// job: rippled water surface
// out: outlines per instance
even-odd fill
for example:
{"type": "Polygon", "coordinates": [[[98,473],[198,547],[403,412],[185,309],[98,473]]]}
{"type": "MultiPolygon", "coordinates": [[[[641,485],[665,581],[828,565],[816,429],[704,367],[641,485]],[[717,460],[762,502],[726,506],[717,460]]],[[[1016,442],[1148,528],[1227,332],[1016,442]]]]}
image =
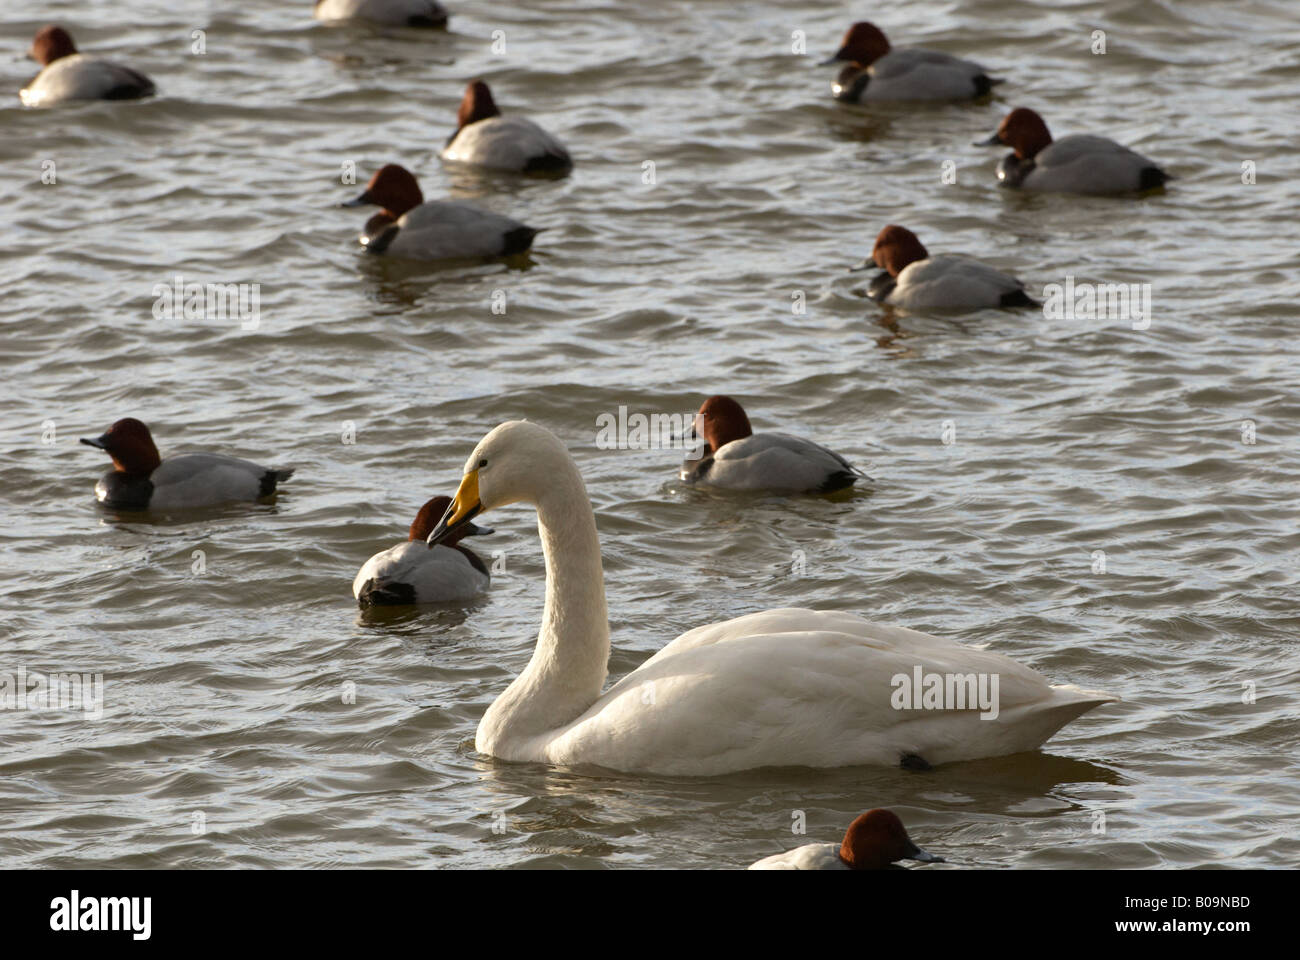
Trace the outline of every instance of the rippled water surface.
{"type": "Polygon", "coordinates": [[[4,5],[0,64],[3,374],[3,669],[103,672],[104,718],[65,713],[0,713],[0,856],[8,866],[737,867],[809,839],[835,840],[858,811],[889,805],[948,867],[1295,866],[1297,828],[1298,364],[1296,230],[1300,21],[1291,2],[1103,2],[726,3],[455,3],[448,34],[321,27],[306,3],[50,2],[4,5]],[[688,627],[776,605],[839,608],[997,649],[1060,681],[1107,689],[1124,698],[1066,727],[1041,752],[932,769],[769,770],[716,778],[648,778],[493,762],[472,749],[477,719],[531,655],[544,578],[533,513],[523,505],[495,511],[480,551],[505,558],[490,594],[474,606],[359,616],[349,582],[367,556],[397,541],[426,497],[452,492],[469,449],[496,422],[517,416],[543,422],[566,440],[583,470],[599,516],[618,677],[688,627]],[[618,410],[688,412],[712,392],[739,397],[757,427],[805,434],[845,454],[877,479],[848,497],[735,499],[680,488],[672,451],[597,449],[596,416],[618,410]],[[850,272],[885,222],[908,224],[933,250],[968,253],[1015,272],[1034,290],[1065,280],[1151,284],[1151,325],[993,310],[961,317],[887,315],[860,295],[866,275],[850,272]],[[360,189],[339,181],[346,162],[363,178],[385,161],[412,168],[429,197],[465,196],[545,229],[525,263],[436,268],[363,258],[354,239],[366,214],[335,207],[360,189]],[[130,414],[149,422],[163,449],[209,447],[299,469],[273,503],[166,517],[111,514],[93,502],[104,457],[75,442],[130,414]],[[993,186],[998,152],[972,147],[1015,105],[1035,106],[1058,134],[1094,130],[1135,146],[1178,176],[1165,193],[1136,200],[1007,195],[993,186]],[[828,97],[833,67],[816,67],[849,23],[869,14],[895,40],[975,57],[1008,80],[989,102],[919,108],[843,107],[828,97]],[[570,144],[578,167],[569,179],[527,182],[449,171],[437,160],[466,80],[485,77],[505,111],[529,114],[570,144]],[[15,93],[36,70],[18,57],[39,25],[58,20],[88,49],[129,61],[156,79],[158,99],[25,112],[15,93]],[[185,280],[260,283],[259,325],[153,317],[154,286],[185,280]],[[792,811],[806,814],[809,837],[791,835],[792,811]],[[806,33],[808,56],[791,54],[793,31],[806,33]],[[206,54],[191,55],[192,30],[205,30],[206,54]]]}

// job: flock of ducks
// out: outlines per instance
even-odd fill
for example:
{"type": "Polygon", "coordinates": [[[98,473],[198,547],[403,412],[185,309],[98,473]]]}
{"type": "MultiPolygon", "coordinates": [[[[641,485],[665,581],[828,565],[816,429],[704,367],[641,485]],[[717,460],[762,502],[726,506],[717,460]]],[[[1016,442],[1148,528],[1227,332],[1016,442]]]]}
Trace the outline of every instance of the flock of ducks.
{"type": "MultiPolygon", "coordinates": [[[[1067,723],[1116,696],[1058,684],[1004,655],[841,612],[793,608],[769,610],[688,630],[606,690],[610,642],[600,547],[593,510],[578,466],[561,440],[540,424],[511,420],[488,432],[469,455],[454,497],[436,496],[421,506],[404,541],[366,560],[353,581],[353,597],[363,606],[465,601],[489,589],[490,570],[462,540],[493,532],[472,522],[483,512],[518,502],[534,505],[546,568],[546,591],[536,647],[527,666],[487,709],[477,729],[476,749],[501,759],[664,775],[714,775],[771,766],[899,765],[915,768],[1035,749],[1067,723]],[[891,678],[920,669],[927,673],[995,676],[1000,680],[997,717],[988,720],[972,709],[895,708],[891,678]]],[[[269,497],[294,473],[213,452],[161,457],[146,424],[127,417],[87,444],[108,452],[114,467],[95,484],[99,501],[118,510],[179,510],[269,497]]],[[[870,479],[843,457],[809,440],[780,433],[754,433],[743,407],[729,396],[705,399],[692,425],[700,449],[680,469],[681,481],[724,490],[827,494],[870,479]]],[[[430,260],[511,256],[529,249],[538,230],[467,203],[425,200],[414,174],[392,163],[376,170],[361,195],[343,205],[380,207],[365,225],[360,242],[372,254],[430,260]]],[[[987,142],[1012,148],[997,169],[1002,185],[1013,189],[1119,194],[1158,189],[1171,177],[1144,157],[1102,136],[1072,135],[1055,142],[1037,113],[1021,107],[1010,112],[987,142]]],[[[978,64],[936,51],[894,48],[872,23],[853,24],[830,62],[845,63],[831,89],[843,101],[967,99],[984,96],[1000,81],[978,64]]],[[[1033,304],[1021,281],[967,258],[931,254],[911,230],[892,224],[881,230],[867,265],[880,270],[867,291],[872,299],[905,307],[1013,307],[1033,304]]],[[[467,87],[442,159],[531,175],[564,176],[574,168],[570,153],[557,139],[527,118],[502,116],[486,83],[476,80],[467,87]]],[[[37,34],[31,53],[44,67],[20,95],[29,107],[80,99],[132,99],[154,95],[153,81],[130,68],[80,54],[64,29],[48,25],[37,34]]],[[[941,860],[915,847],[896,814],[876,808],[853,820],[841,843],[812,844],[754,863],[755,869],[882,868],[902,859],[941,860]]],[[[434,0],[316,0],[315,15],[320,20],[361,19],[387,25],[445,27],[448,13],[434,0]]]]}

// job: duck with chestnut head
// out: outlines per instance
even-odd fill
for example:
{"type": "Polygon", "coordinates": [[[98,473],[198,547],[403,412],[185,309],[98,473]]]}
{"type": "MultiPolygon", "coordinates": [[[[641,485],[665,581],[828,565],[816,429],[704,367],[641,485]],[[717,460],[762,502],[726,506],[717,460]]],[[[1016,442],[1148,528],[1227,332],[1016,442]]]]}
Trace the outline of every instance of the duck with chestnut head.
{"type": "Polygon", "coordinates": [[[409,529],[407,541],[373,555],[362,567],[354,579],[353,594],[361,607],[421,604],[468,600],[484,592],[490,584],[489,570],[481,558],[461,542],[466,537],[493,534],[492,529],[467,523],[439,545],[431,546],[425,541],[452,503],[448,496],[434,496],[422,506],[409,529]]]}
{"type": "Polygon", "coordinates": [[[811,870],[822,869],[879,870],[892,868],[899,860],[912,860],[924,863],[945,862],[943,858],[922,850],[912,841],[899,817],[890,810],[878,808],[867,811],[853,820],[840,843],[819,843],[807,844],[786,852],[761,859],[750,866],[750,870],[811,870]]]}
{"type": "Polygon", "coordinates": [[[275,494],[278,484],[294,475],[294,468],[268,468],[246,460],[218,453],[190,453],[161,458],[148,427],[136,418],[125,418],[117,421],[98,438],[82,438],[81,443],[103,450],[112,458],[114,469],[105,474],[95,486],[97,499],[106,506],[129,510],[159,510],[204,507],[232,501],[255,501],[275,494]]]}
{"type": "Polygon", "coordinates": [[[50,25],[41,29],[35,36],[28,55],[42,65],[43,69],[20,93],[21,102],[28,107],[47,107],[70,101],[99,100],[130,100],[153,96],[156,92],[154,83],[142,73],[117,63],[79,53],[69,33],[60,26],[50,25]]]}
{"type": "Polygon", "coordinates": [[[986,95],[1001,79],[993,77],[979,64],[939,51],[916,48],[894,49],[881,30],[870,22],[858,22],[847,29],[838,51],[822,64],[845,63],[832,86],[833,97],[845,102],[953,100],[972,99],[986,95]]]}
{"type": "Polygon", "coordinates": [[[483,80],[474,80],[466,88],[457,115],[457,128],[450,136],[441,155],[444,160],[492,169],[533,175],[559,177],[572,171],[573,162],[567,149],[559,140],[530,119],[517,116],[503,116],[496,104],[488,85],[483,80]]]}
{"type": "Polygon", "coordinates": [[[850,487],[865,475],[840,455],[811,441],[782,433],[754,433],[743,407],[731,397],[718,395],[706,399],[695,416],[692,428],[696,437],[704,443],[698,455],[684,461],[678,477],[684,482],[728,490],[791,493],[829,493],[850,487]]]}
{"type": "Polygon", "coordinates": [[[344,207],[372,205],[383,208],[367,221],[359,242],[372,254],[420,260],[487,259],[513,256],[528,251],[538,230],[513,219],[462,201],[425,201],[415,176],[398,164],[388,164],[378,169],[358,198],[340,204],[344,207]]]}
{"type": "Polygon", "coordinates": [[[1035,306],[1036,302],[1026,293],[1023,282],[988,265],[975,260],[951,255],[932,256],[913,232],[904,227],[890,224],[883,228],[876,238],[871,257],[859,269],[874,266],[882,270],[870,283],[867,296],[880,303],[911,309],[970,310],[984,308],[1035,306]]]}
{"type": "Polygon", "coordinates": [[[1029,191],[1074,193],[1092,195],[1138,194],[1161,189],[1173,177],[1148,158],[1106,137],[1088,134],[1073,134],[1054,141],[1044,119],[1033,110],[1021,107],[1008,112],[990,138],[974,144],[978,146],[1006,145],[1013,149],[997,166],[999,186],[1029,191]]]}

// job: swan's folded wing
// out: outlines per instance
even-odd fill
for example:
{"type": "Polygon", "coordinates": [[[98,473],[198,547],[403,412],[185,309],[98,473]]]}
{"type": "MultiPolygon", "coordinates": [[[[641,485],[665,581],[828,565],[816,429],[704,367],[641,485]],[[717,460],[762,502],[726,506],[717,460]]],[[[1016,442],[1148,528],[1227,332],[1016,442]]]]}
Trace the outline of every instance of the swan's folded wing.
{"type": "Polygon", "coordinates": [[[551,744],[550,759],[561,763],[571,756],[617,769],[683,775],[786,765],[828,767],[861,764],[894,764],[911,754],[933,763],[1033,749],[1068,720],[1094,705],[1072,695],[1063,700],[1041,675],[1008,657],[901,628],[871,623],[850,614],[791,609],[765,612],[688,632],[618,683],[551,744]],[[899,706],[900,677],[909,682],[920,673],[997,678],[997,717],[983,720],[976,701],[966,709],[906,709],[899,706]]]}

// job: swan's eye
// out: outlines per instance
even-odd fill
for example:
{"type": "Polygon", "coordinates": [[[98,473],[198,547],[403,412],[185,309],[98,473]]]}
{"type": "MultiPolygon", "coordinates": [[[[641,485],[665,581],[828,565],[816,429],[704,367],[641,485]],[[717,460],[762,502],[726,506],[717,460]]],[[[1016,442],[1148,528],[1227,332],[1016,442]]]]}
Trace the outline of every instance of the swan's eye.
{"type": "Polygon", "coordinates": [[[481,469],[487,466],[488,461],[485,457],[478,462],[477,469],[481,469]]]}

